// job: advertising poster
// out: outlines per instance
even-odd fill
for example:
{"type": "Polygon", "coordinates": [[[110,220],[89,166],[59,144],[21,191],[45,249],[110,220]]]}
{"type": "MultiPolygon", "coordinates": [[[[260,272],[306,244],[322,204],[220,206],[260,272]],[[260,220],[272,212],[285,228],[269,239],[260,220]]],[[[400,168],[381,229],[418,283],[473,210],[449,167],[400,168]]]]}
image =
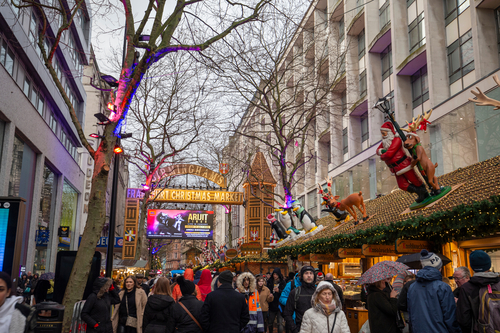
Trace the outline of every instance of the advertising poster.
{"type": "Polygon", "coordinates": [[[171,239],[175,238],[190,239],[200,239],[211,240],[213,237],[213,211],[172,210],[150,209],[148,211],[147,222],[147,238],[160,238],[171,239]]]}

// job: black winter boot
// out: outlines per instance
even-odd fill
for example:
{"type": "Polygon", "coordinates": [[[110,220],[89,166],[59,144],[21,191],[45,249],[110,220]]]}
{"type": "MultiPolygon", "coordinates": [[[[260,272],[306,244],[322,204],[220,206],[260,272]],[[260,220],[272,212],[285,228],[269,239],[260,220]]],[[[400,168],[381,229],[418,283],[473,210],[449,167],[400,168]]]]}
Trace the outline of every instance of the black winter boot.
{"type": "Polygon", "coordinates": [[[418,203],[419,203],[423,201],[428,197],[429,197],[429,193],[428,193],[426,188],[424,184],[419,187],[414,186],[416,185],[410,184],[407,189],[407,192],[414,193],[416,193],[418,196],[416,200],[414,200],[418,203]]]}

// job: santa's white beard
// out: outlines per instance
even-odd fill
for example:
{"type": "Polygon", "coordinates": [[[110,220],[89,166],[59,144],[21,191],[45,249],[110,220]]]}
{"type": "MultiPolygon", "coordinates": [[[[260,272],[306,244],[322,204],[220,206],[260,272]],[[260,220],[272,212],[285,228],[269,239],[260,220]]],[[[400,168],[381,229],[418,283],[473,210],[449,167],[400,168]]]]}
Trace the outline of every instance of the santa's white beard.
{"type": "Polygon", "coordinates": [[[385,149],[389,149],[395,136],[394,135],[392,132],[387,132],[387,135],[383,137],[382,142],[383,146],[385,149]]]}

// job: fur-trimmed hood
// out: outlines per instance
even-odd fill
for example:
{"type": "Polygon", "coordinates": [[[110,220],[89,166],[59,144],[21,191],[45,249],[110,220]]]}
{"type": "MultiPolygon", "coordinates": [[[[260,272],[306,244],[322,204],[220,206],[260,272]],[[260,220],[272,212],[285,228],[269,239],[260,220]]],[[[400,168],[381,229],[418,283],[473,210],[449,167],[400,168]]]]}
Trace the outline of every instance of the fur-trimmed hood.
{"type": "Polygon", "coordinates": [[[251,273],[247,272],[244,272],[237,277],[236,284],[237,288],[240,293],[245,293],[245,289],[243,286],[243,280],[247,278],[249,278],[250,281],[249,288],[250,293],[254,293],[256,289],[256,280],[255,276],[251,273]]]}
{"type": "Polygon", "coordinates": [[[321,281],[318,285],[313,295],[312,296],[311,301],[312,309],[313,307],[316,311],[324,313],[324,310],[321,305],[317,299],[318,296],[320,292],[326,289],[330,289],[332,291],[333,295],[333,300],[335,304],[335,308],[332,312],[337,312],[341,311],[342,307],[342,304],[337,292],[331,283],[330,283],[326,281],[321,281]]]}
{"type": "Polygon", "coordinates": [[[98,299],[101,299],[104,294],[108,291],[112,284],[112,280],[110,278],[98,277],[94,282],[93,286],[93,290],[96,294],[98,299]]]}

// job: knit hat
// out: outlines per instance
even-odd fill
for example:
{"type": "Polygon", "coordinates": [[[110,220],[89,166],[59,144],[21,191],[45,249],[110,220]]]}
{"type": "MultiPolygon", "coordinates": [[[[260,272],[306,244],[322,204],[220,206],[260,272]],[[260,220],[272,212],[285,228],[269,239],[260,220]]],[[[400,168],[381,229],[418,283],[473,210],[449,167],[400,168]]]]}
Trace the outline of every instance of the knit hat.
{"type": "Polygon", "coordinates": [[[230,270],[226,270],[222,272],[219,275],[218,281],[222,283],[232,283],[233,279],[233,275],[230,270]]]}
{"type": "Polygon", "coordinates": [[[420,255],[421,253],[420,263],[421,261],[422,268],[428,266],[434,267],[435,268],[439,270],[441,269],[443,265],[442,261],[439,256],[432,252],[428,252],[428,250],[424,249],[422,249],[420,255]]]}
{"type": "Polygon", "coordinates": [[[181,276],[177,278],[177,282],[179,285],[182,295],[189,295],[193,294],[195,290],[195,286],[193,282],[189,280],[187,280],[182,276],[181,276]]]}
{"type": "Polygon", "coordinates": [[[302,278],[304,273],[307,271],[309,271],[313,272],[313,275],[314,273],[316,277],[315,271],[314,267],[310,266],[303,266],[300,271],[300,275],[299,273],[300,278],[302,278]]]}
{"type": "Polygon", "coordinates": [[[394,125],[390,122],[385,122],[383,125],[382,123],[381,130],[386,131],[390,130],[394,135],[395,133],[394,125]]]}
{"type": "Polygon", "coordinates": [[[470,260],[470,265],[473,271],[476,272],[483,272],[488,271],[491,267],[491,260],[488,254],[485,252],[481,250],[476,250],[471,253],[469,258],[470,260]]]}

